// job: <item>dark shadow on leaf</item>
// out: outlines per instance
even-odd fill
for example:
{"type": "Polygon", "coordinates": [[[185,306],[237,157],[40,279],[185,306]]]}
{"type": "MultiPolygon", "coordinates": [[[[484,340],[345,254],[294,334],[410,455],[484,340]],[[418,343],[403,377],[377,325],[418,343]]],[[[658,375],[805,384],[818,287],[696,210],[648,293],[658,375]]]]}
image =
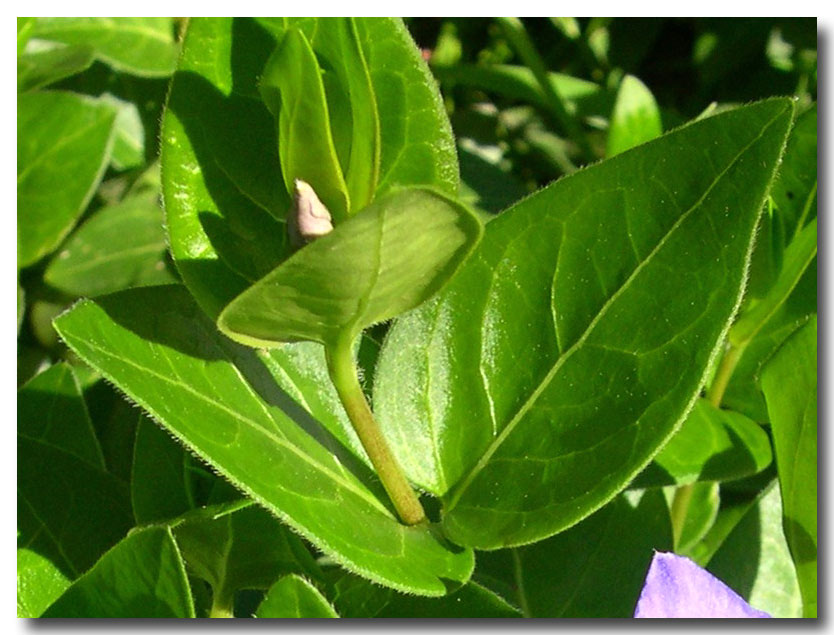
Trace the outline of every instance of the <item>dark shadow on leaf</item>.
{"type": "MultiPolygon", "coordinates": [[[[238,293],[278,265],[287,255],[286,235],[283,219],[289,206],[289,197],[284,188],[278,156],[274,119],[259,98],[256,80],[274,46],[274,38],[252,19],[235,19],[232,26],[232,41],[230,58],[231,82],[226,86],[221,72],[216,85],[195,71],[176,71],[167,107],[184,129],[195,156],[211,202],[194,197],[188,204],[196,206],[200,223],[220,260],[213,265],[215,269],[228,268],[242,278],[236,281],[238,293]]],[[[203,269],[194,272],[190,261],[179,261],[186,280],[208,275],[200,280],[204,285],[210,285],[212,271],[203,269]]],[[[227,271],[222,277],[234,282],[227,271]]]]}

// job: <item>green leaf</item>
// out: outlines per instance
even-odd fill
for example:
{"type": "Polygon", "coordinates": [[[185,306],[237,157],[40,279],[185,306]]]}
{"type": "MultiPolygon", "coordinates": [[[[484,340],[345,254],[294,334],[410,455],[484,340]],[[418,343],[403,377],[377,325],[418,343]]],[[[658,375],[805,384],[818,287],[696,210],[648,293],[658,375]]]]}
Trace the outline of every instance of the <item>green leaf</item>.
{"type": "Polygon", "coordinates": [[[482,231],[480,221],[463,206],[433,190],[410,188],[380,198],[357,215],[299,251],[233,301],[218,317],[218,327],[229,337],[250,346],[273,347],[281,342],[311,340],[334,346],[338,340],[351,341],[366,327],[412,309],[433,295],[448,281],[477,243],[482,231]]]}
{"type": "Polygon", "coordinates": [[[162,222],[162,212],[154,196],[143,195],[127,198],[121,203],[99,209],[76,230],[50,262],[44,274],[45,281],[55,288],[75,296],[95,296],[135,286],[170,283],[174,279],[165,266],[166,243],[162,222]]]}
{"type": "Polygon", "coordinates": [[[71,367],[63,362],[50,367],[30,380],[18,393],[18,434],[32,441],[60,449],[87,463],[94,468],[104,469],[105,465],[102,451],[91,422],[77,381],[71,367]]]}
{"type": "Polygon", "coordinates": [[[94,47],[97,57],[117,70],[145,77],[161,77],[169,75],[173,72],[179,50],[174,38],[173,18],[129,17],[105,18],[101,17],[77,18],[42,17],[38,19],[31,37],[67,44],[85,44],[94,47]]]}
{"type": "Polygon", "coordinates": [[[715,482],[699,482],[694,483],[680,537],[675,548],[677,553],[686,555],[688,551],[696,545],[709,531],[716,520],[720,504],[719,493],[719,484],[715,482]]]}
{"type": "Polygon", "coordinates": [[[44,610],[62,594],[71,583],[70,578],[65,574],[47,557],[40,554],[36,548],[29,547],[17,549],[17,617],[40,617],[44,610]]]}
{"type": "Polygon", "coordinates": [[[339,616],[324,596],[308,581],[298,575],[290,575],[282,578],[270,588],[255,614],[256,618],[338,618],[339,616]]]}
{"type": "MultiPolygon", "coordinates": [[[[361,19],[347,18],[324,19],[308,18],[285,18],[281,19],[263,19],[259,21],[278,35],[283,27],[288,32],[300,29],[321,61],[324,85],[329,107],[330,125],[348,190],[351,210],[355,212],[366,206],[373,198],[379,177],[380,163],[380,125],[375,94],[365,53],[359,38],[364,25],[361,19]]],[[[299,174],[301,178],[310,182],[318,189],[316,183],[299,174]]],[[[312,125],[300,121],[306,128],[312,125]]],[[[279,145],[284,143],[279,136],[279,145]]]]}
{"type": "Polygon", "coordinates": [[[33,90],[50,84],[83,71],[91,65],[94,59],[94,50],[86,45],[75,45],[22,54],[17,57],[17,86],[18,92],[33,90]]]}
{"type": "Polygon", "coordinates": [[[108,163],[113,137],[114,109],[105,103],[71,93],[53,92],[40,92],[18,95],[17,153],[18,165],[18,268],[31,265],[56,248],[77,221],[93,194],[108,163]]]}
{"type": "Polygon", "coordinates": [[[708,570],[724,582],[756,608],[767,612],[774,617],[800,617],[802,613],[802,604],[796,576],[782,529],[782,514],[778,487],[771,486],[740,520],[707,565],[708,570]]]}
{"type": "Polygon", "coordinates": [[[761,368],[785,340],[789,336],[810,319],[817,311],[817,265],[815,260],[810,263],[794,289],[782,305],[762,327],[745,348],[743,354],[734,371],[723,397],[722,403],[726,406],[743,413],[754,420],[763,422],[768,420],[767,410],[760,384],[761,368]]]}
{"type": "MultiPolygon", "coordinates": [[[[212,317],[254,282],[269,273],[289,254],[284,219],[291,204],[283,181],[273,118],[261,101],[257,81],[286,26],[283,19],[253,21],[249,19],[194,18],[190,21],[163,121],[162,138],[163,190],[172,254],[185,283],[203,309],[212,317]]],[[[380,164],[377,197],[394,186],[425,185],[438,188],[452,197],[457,194],[459,182],[454,142],[447,116],[433,79],[400,19],[359,18],[354,23],[376,99],[380,131],[380,164]]],[[[305,31],[317,54],[324,56],[311,32],[319,28],[317,20],[294,19],[292,24],[305,31]]],[[[335,121],[353,121],[343,107],[330,112],[334,134],[349,126],[336,126],[335,121]]]]}
{"type": "Polygon", "coordinates": [[[443,525],[450,539],[486,550],[539,540],[573,525],[612,498],[641,470],[678,428],[701,387],[710,362],[739,303],[753,232],[791,121],[792,103],[780,98],[744,107],[686,126],[625,154],[570,175],[518,204],[488,224],[481,245],[438,299],[402,318],[390,330],[379,361],[373,396],[378,418],[411,481],[444,498],[443,525]]]}
{"type": "Polygon", "coordinates": [[[609,125],[606,152],[606,157],[611,157],[660,136],[663,132],[659,108],[650,90],[637,78],[631,75],[626,75],[620,84],[609,125]]]}
{"type": "MultiPolygon", "coordinates": [[[[504,97],[525,102],[543,108],[548,108],[547,100],[533,72],[527,66],[506,65],[500,64],[485,66],[461,64],[449,67],[437,66],[432,68],[441,81],[473,87],[492,92],[504,97]]],[[[567,112],[575,116],[607,113],[610,109],[609,98],[598,84],[565,74],[549,72],[547,76],[554,91],[565,100],[567,112]]]]}
{"type": "Polygon", "coordinates": [[[144,416],[140,416],[136,431],[131,477],[131,497],[133,512],[137,523],[141,525],[177,517],[195,506],[191,496],[188,472],[188,456],[183,447],[172,440],[166,432],[144,416]]]}
{"type": "Polygon", "coordinates": [[[672,484],[681,485],[701,481],[718,481],[738,479],[759,472],[767,467],[772,461],[772,453],[768,436],[758,424],[739,413],[715,408],[705,399],[698,399],[693,409],[679,429],[654,460],[634,481],[633,486],[638,488],[672,484]]]}
{"type": "Polygon", "coordinates": [[[309,41],[301,31],[290,27],[268,60],[260,82],[260,87],[264,102],[275,117],[281,167],[287,192],[294,192],[296,179],[304,180],[311,185],[337,222],[346,219],[351,210],[351,203],[344,177],[336,155],[321,70],[309,41]]]}
{"type": "Polygon", "coordinates": [[[630,617],[633,613],[654,550],[671,550],[672,532],[665,500],[660,490],[648,490],[620,496],[576,526],[561,534],[528,546],[479,554],[475,577],[484,581],[497,580],[513,591],[511,598],[519,604],[527,617],[554,617],[577,618],[600,617],[630,617]]]}
{"type": "Polygon", "coordinates": [[[43,617],[130,618],[148,617],[159,618],[194,617],[194,605],[180,555],[169,528],[152,527],[133,532],[101,558],[92,569],[79,578],[45,613],[43,617]]]}
{"type": "Polygon", "coordinates": [[[816,103],[812,108],[798,116],[787,145],[778,180],[773,185],[772,196],[781,217],[784,221],[788,241],[800,231],[810,217],[816,217],[817,153],[817,108],[816,103]]]}
{"type": "Polygon", "coordinates": [[[316,569],[315,562],[298,537],[291,533],[263,508],[249,504],[241,509],[224,509],[215,513],[211,509],[199,510],[174,527],[174,535],[190,573],[208,582],[212,586],[214,606],[230,609],[236,592],[243,589],[268,589],[280,576],[290,573],[308,574],[316,569]]]}
{"type": "Polygon", "coordinates": [[[762,383],[772,428],[784,512],[783,523],[786,538],[796,567],[803,600],[803,617],[817,617],[817,321],[815,317],[789,338],[763,370],[762,383]]]}
{"type": "MultiPolygon", "coordinates": [[[[101,554],[123,537],[133,522],[125,485],[105,470],[101,451],[71,369],[66,364],[58,364],[38,375],[18,392],[17,502],[18,548],[32,553],[24,557],[24,564],[47,570],[43,575],[71,580],[90,567],[101,554]]],[[[33,610],[46,608],[42,601],[26,602],[33,610]]],[[[25,580],[31,572],[23,572],[25,580]]]]}
{"type": "Polygon", "coordinates": [[[350,460],[341,460],[339,445],[313,418],[279,389],[252,350],[239,347],[222,337],[181,287],[157,287],[131,290],[92,301],[83,301],[55,322],[60,335],[75,352],[138,403],[190,449],[237,486],[342,565],[370,579],[412,593],[442,596],[450,585],[467,580],[473,566],[472,551],[448,547],[430,526],[407,527],[398,523],[391,512],[377,497],[378,485],[367,485],[349,469],[350,460]]]}
{"type": "Polygon", "coordinates": [[[31,35],[31,33],[37,20],[35,17],[17,17],[17,54],[21,55],[31,35]]]}
{"type": "Polygon", "coordinates": [[[115,139],[111,159],[114,169],[121,171],[145,166],[145,132],[139,109],[136,104],[113,97],[109,94],[102,97],[117,106],[118,112],[115,123],[115,139]]]}
{"type": "Polygon", "coordinates": [[[744,347],[772,317],[787,299],[816,255],[817,251],[817,234],[816,219],[814,219],[799,232],[786,251],[781,272],[766,296],[754,304],[740,316],[729,332],[729,340],[735,347],[744,347]]]}
{"type": "Polygon", "coordinates": [[[521,617],[520,611],[511,605],[493,591],[473,581],[441,598],[424,598],[401,594],[386,588],[375,586],[365,580],[349,574],[344,574],[334,582],[329,592],[338,613],[345,618],[503,618],[521,617]]]}

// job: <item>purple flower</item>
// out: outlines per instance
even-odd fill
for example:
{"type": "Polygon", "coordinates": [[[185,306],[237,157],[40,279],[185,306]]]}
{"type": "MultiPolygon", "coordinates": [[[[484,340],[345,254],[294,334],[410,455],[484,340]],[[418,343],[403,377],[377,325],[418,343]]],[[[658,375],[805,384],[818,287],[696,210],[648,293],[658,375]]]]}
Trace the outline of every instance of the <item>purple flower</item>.
{"type": "Polygon", "coordinates": [[[718,579],[689,559],[671,553],[655,552],[634,614],[634,618],[769,618],[768,614],[750,607],[744,599],[718,579]]]}

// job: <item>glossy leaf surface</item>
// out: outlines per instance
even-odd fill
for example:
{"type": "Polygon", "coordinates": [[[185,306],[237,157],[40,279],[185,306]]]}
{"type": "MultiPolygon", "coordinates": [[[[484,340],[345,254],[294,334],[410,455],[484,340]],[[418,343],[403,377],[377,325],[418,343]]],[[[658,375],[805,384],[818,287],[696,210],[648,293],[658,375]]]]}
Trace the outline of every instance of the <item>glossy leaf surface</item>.
{"type": "MultiPolygon", "coordinates": [[[[163,123],[162,138],[163,186],[171,248],[180,273],[202,308],[212,317],[252,283],[271,272],[288,254],[284,221],[291,202],[282,179],[274,120],[261,100],[257,81],[286,26],[283,19],[195,19],[190,20],[163,123]]],[[[394,186],[421,185],[435,187],[454,197],[458,189],[457,159],[450,126],[437,89],[414,43],[400,20],[381,18],[361,18],[354,21],[376,98],[380,130],[380,169],[377,195],[394,186]]],[[[293,24],[304,31],[316,51],[316,19],[291,19],[293,24]]]]}
{"type": "Polygon", "coordinates": [[[357,215],[302,249],[235,299],[219,316],[218,325],[227,336],[251,346],[273,347],[282,342],[312,340],[331,345],[341,338],[351,341],[366,327],[414,308],[438,291],[455,272],[480,238],[482,230],[478,219],[463,206],[432,190],[408,188],[378,199],[357,215]]]}
{"type": "Polygon", "coordinates": [[[739,302],[753,231],[792,120],[792,103],[776,99],[741,108],[686,126],[631,152],[583,170],[531,196],[489,223],[479,248],[441,297],[398,321],[389,333],[378,364],[374,401],[379,418],[410,479],[444,498],[444,529],[455,542],[491,549],[539,540],[572,525],[614,496],[652,457],[680,425],[701,386],[710,360],[739,302]]]}
{"type": "Polygon", "coordinates": [[[255,615],[258,618],[335,618],[339,617],[325,597],[309,582],[302,577],[295,575],[290,575],[282,578],[269,589],[255,615]]]}
{"type": "Polygon", "coordinates": [[[32,32],[32,37],[67,44],[86,44],[94,47],[97,57],[115,69],[142,76],[155,77],[170,75],[173,71],[179,49],[174,40],[173,18],[157,17],[125,17],[109,18],[99,17],[87,18],[43,17],[38,19],[32,32]]]}
{"type": "Polygon", "coordinates": [[[44,617],[129,618],[156,618],[194,617],[194,608],[190,590],[180,555],[169,529],[161,527],[152,527],[134,532],[105,554],[92,569],[79,578],[45,613],[44,617]]]}
{"type": "Polygon", "coordinates": [[[18,243],[18,267],[28,266],[56,248],[78,219],[92,195],[109,160],[115,110],[105,103],[75,94],[60,92],[38,92],[18,95],[17,193],[18,243]]]}
{"type": "Polygon", "coordinates": [[[378,485],[366,485],[367,472],[358,478],[340,458],[340,446],[309,413],[298,407],[274,382],[253,351],[239,347],[222,337],[181,286],[137,289],[81,303],[57,320],[56,327],[70,347],[147,411],[192,450],[242,490],[263,505],[339,563],[371,579],[412,593],[444,595],[447,583],[466,581],[474,564],[471,551],[448,548],[429,527],[406,527],[398,523],[389,509],[377,497],[378,485]]]}
{"type": "Polygon", "coordinates": [[[817,453],[817,321],[815,317],[789,338],[763,370],[762,384],[770,415],[784,512],[783,524],[786,537],[796,568],[803,599],[803,613],[805,617],[817,617],[817,453]]]}
{"type": "Polygon", "coordinates": [[[649,487],[674,484],[680,485],[697,481],[712,481],[731,480],[748,476],[761,471],[772,462],[772,454],[769,438],[759,424],[736,412],[717,409],[705,399],[699,399],[680,428],[654,460],[634,481],[633,487],[649,487]]]}
{"type": "Polygon", "coordinates": [[[45,280],[54,287],[74,296],[95,296],[135,286],[171,283],[175,280],[165,265],[166,242],[162,222],[162,212],[154,196],[139,196],[129,198],[118,204],[100,209],[80,226],[52,259],[44,274],[45,280]]]}

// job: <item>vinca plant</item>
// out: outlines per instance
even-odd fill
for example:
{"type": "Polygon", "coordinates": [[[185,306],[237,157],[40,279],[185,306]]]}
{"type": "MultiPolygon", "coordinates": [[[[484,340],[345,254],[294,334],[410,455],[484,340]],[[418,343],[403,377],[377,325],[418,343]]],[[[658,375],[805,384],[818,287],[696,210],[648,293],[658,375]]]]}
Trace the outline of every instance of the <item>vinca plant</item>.
{"type": "Polygon", "coordinates": [[[684,19],[18,18],[18,615],[24,617],[817,617],[816,22],[808,19],[684,19]]]}

